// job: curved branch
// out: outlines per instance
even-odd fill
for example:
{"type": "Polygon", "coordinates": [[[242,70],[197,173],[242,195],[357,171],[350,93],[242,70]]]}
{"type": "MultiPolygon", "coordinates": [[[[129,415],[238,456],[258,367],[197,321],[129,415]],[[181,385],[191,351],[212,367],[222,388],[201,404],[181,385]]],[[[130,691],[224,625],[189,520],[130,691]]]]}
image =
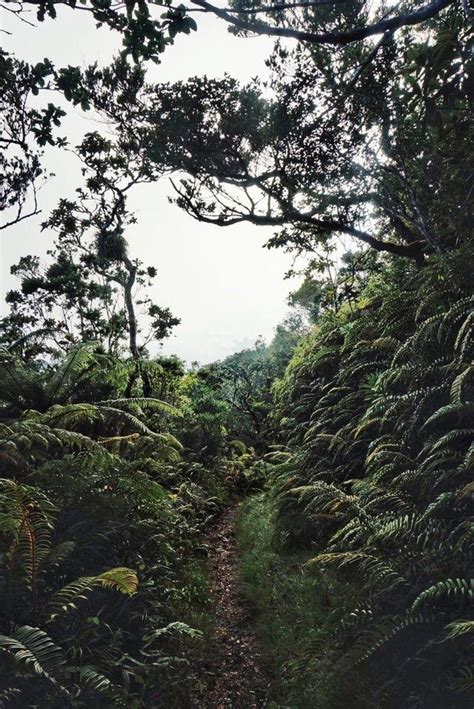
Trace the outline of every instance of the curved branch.
{"type": "Polygon", "coordinates": [[[350,0],[310,0],[306,1],[302,0],[301,2],[278,3],[262,8],[263,7],[253,8],[221,8],[223,11],[235,14],[252,14],[280,12],[288,9],[307,8],[331,5],[342,4],[347,2],[350,0]]]}
{"type": "Polygon", "coordinates": [[[302,224],[332,233],[338,233],[351,236],[368,245],[378,252],[383,252],[412,259],[420,266],[423,264],[424,258],[419,241],[408,244],[399,244],[379,239],[365,231],[335,220],[317,218],[311,215],[307,215],[294,211],[279,216],[261,215],[249,212],[226,217],[225,215],[209,216],[202,214],[188,195],[178,188],[174,181],[170,180],[171,184],[178,195],[186,211],[198,221],[224,227],[246,222],[262,226],[283,226],[287,224],[302,224]]]}
{"type": "MultiPolygon", "coordinates": [[[[412,12],[405,13],[392,18],[381,20],[372,24],[341,32],[330,32],[316,33],[281,27],[272,26],[260,21],[253,22],[234,16],[228,11],[220,8],[204,0],[191,0],[192,3],[221,18],[239,29],[265,35],[291,38],[314,44],[326,44],[338,46],[342,46],[365,39],[369,37],[387,32],[394,32],[402,27],[416,25],[426,21],[436,16],[444,9],[455,2],[455,0],[434,0],[426,5],[412,12]]],[[[261,12],[265,12],[265,8],[262,8],[261,12]]]]}

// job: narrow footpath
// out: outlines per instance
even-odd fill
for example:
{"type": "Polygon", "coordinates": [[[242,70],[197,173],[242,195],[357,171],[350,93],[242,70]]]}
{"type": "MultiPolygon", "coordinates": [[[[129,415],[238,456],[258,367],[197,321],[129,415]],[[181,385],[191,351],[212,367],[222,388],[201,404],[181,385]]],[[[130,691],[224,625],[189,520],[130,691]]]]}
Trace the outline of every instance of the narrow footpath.
{"type": "Polygon", "coordinates": [[[213,709],[242,709],[263,708],[267,706],[269,685],[269,681],[263,668],[257,642],[253,634],[249,610],[239,592],[238,583],[238,552],[236,546],[235,527],[240,505],[236,503],[225,511],[215,527],[209,534],[207,541],[210,553],[210,571],[214,602],[215,628],[213,654],[213,680],[201,705],[213,709]]]}

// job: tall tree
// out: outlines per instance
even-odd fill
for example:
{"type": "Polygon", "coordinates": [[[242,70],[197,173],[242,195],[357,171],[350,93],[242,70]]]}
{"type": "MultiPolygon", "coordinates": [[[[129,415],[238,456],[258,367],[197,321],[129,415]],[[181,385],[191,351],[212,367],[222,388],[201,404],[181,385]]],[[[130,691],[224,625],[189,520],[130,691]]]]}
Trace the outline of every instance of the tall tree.
{"type": "Polygon", "coordinates": [[[353,239],[379,252],[410,258],[421,266],[430,255],[453,249],[468,237],[472,223],[469,209],[472,180],[469,145],[471,140],[469,30],[463,11],[454,6],[420,31],[416,28],[387,38],[367,64],[359,65],[361,48],[339,55],[322,47],[299,47],[292,52],[278,45],[269,61],[273,98],[268,98],[258,81],[244,87],[228,77],[221,80],[194,79],[172,85],[148,86],[144,77],[122,62],[120,82],[111,71],[88,70],[77,77],[77,91],[86,95],[93,106],[119,127],[123,139],[114,145],[120,156],[130,141],[143,158],[148,180],[174,172],[175,202],[198,220],[224,227],[243,222],[274,226],[277,231],[268,244],[302,252],[332,249],[340,238],[353,239]],[[133,101],[127,101],[127,84],[133,78],[133,101]]]}
{"type": "Polygon", "coordinates": [[[269,244],[304,251],[334,243],[334,237],[351,237],[379,251],[414,259],[420,266],[428,255],[452,249],[467,237],[472,224],[469,208],[472,179],[469,145],[471,138],[469,33],[461,12],[452,9],[446,21],[432,24],[428,34],[410,32],[394,41],[388,40],[373,59],[370,72],[354,70],[353,56],[338,57],[325,51],[299,49],[291,53],[279,46],[271,58],[273,101],[264,101],[257,93],[253,95],[251,121],[231,119],[230,110],[240,105],[245,116],[250,90],[244,89],[239,100],[236,87],[222,87],[222,98],[209,97],[203,104],[209,134],[220,143],[220,154],[187,166],[188,176],[174,183],[178,193],[177,203],[197,219],[222,226],[243,222],[281,227],[269,244]]]}
{"type": "Polygon", "coordinates": [[[128,164],[124,175],[123,164],[110,157],[110,144],[99,136],[92,134],[86,137],[81,149],[85,165],[86,186],[77,190],[76,200],[62,199],[44,226],[57,232],[56,248],[50,251],[51,262],[43,267],[38,257],[25,256],[10,270],[22,280],[20,289],[10,291],[6,296],[12,313],[1,321],[2,338],[10,344],[18,341],[24,355],[45,351],[66,350],[76,341],[99,340],[107,352],[119,354],[125,342],[132,358],[138,360],[145,352],[146,345],[153,340],[159,341],[168,336],[179,320],[173,316],[168,308],[159,307],[143,290],[152,284],[157,272],[155,267],[147,266],[129,256],[125,235],[126,228],[135,222],[135,217],[126,208],[126,192],[140,181],[140,170],[133,177],[133,163],[128,164]],[[141,328],[140,317],[144,319],[148,332],[139,340],[141,328]]]}

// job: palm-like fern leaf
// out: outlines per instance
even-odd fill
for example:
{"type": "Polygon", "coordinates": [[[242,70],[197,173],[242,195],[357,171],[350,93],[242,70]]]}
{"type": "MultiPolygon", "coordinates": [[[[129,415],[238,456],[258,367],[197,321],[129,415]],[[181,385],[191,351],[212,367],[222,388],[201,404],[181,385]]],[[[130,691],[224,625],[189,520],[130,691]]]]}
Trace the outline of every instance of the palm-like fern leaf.
{"type": "Polygon", "coordinates": [[[453,640],[465,635],[474,633],[474,620],[456,620],[447,625],[445,629],[447,631],[446,635],[446,639],[453,640]]]}
{"type": "Polygon", "coordinates": [[[106,571],[96,576],[84,577],[80,578],[64,587],[54,595],[49,604],[50,615],[53,620],[60,614],[75,608],[78,601],[86,598],[86,595],[95,587],[99,586],[110,589],[116,590],[126,595],[131,596],[136,592],[138,585],[138,580],[134,571],[124,567],[120,567],[106,571]]]}
{"type": "Polygon", "coordinates": [[[25,670],[30,670],[39,675],[56,682],[60,679],[64,669],[65,661],[63,652],[43,630],[28,626],[20,626],[13,631],[10,636],[0,635],[0,651],[7,653],[21,666],[23,665],[25,670]]]}
{"type": "Polygon", "coordinates": [[[135,397],[133,398],[129,398],[113,399],[94,402],[97,406],[109,406],[113,408],[123,408],[126,410],[132,407],[138,407],[141,409],[147,409],[156,410],[170,415],[177,416],[181,415],[180,410],[167,402],[154,398],[135,397]]]}
{"type": "Polygon", "coordinates": [[[47,381],[44,388],[47,399],[52,403],[58,401],[66,401],[77,383],[78,378],[87,370],[94,361],[92,349],[93,345],[89,344],[80,344],[72,349],[61,365],[47,381]]]}
{"type": "Polygon", "coordinates": [[[474,579],[456,578],[450,578],[438,582],[425,590],[416,598],[411,607],[411,612],[414,613],[418,612],[429,603],[435,605],[444,599],[454,601],[460,601],[472,604],[474,597],[474,579]]]}

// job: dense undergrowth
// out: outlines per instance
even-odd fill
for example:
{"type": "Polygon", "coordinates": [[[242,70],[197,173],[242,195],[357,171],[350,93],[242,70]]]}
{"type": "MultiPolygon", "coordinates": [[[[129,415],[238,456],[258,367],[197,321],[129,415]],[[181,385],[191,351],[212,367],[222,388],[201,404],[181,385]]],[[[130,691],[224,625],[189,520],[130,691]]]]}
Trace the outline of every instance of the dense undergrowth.
{"type": "Polygon", "coordinates": [[[206,527],[226,501],[229,486],[220,421],[208,402],[205,406],[198,376],[177,374],[156,363],[148,365],[149,375],[168,400],[121,397],[121,386],[126,380],[109,359],[97,354],[92,347],[82,346],[75,348],[60,366],[42,373],[26,367],[5,350],[2,355],[0,446],[0,532],[2,608],[0,612],[0,704],[16,706],[186,706],[196,681],[196,661],[208,623],[209,605],[206,572],[199,545],[206,527]],[[207,445],[206,466],[200,461],[204,435],[207,445]],[[186,448],[173,434],[178,427],[186,448]]]}
{"type": "Polygon", "coordinates": [[[468,248],[432,262],[419,273],[399,261],[382,275],[373,277],[356,304],[324,317],[298,348],[282,380],[275,385],[275,419],[281,434],[270,488],[264,499],[253,500],[241,522],[244,588],[256,609],[262,636],[282,674],[279,686],[284,706],[334,708],[343,707],[422,707],[427,708],[468,707],[472,704],[473,676],[469,661],[472,651],[472,425],[474,382],[472,363],[472,284],[468,248]]]}
{"type": "Polygon", "coordinates": [[[233,493],[265,489],[246,504],[239,526],[242,589],[254,609],[255,625],[274,677],[273,705],[284,707],[415,709],[469,708],[474,684],[468,661],[472,650],[472,422],[474,390],[470,250],[469,246],[431,260],[421,271],[397,259],[370,271],[356,297],[346,299],[338,309],[325,308],[314,327],[302,339],[285,371],[290,346],[275,358],[274,348],[245,351],[241,357],[188,373],[175,359],[129,362],[103,354],[95,345],[78,345],[60,362],[24,362],[10,350],[2,350],[0,396],[0,531],[1,569],[0,701],[6,706],[194,707],[207,690],[202,674],[212,635],[213,612],[207,576],[205,534],[233,493]],[[244,430],[248,445],[236,437],[244,430]]]}
{"type": "MultiPolygon", "coordinates": [[[[206,533],[233,493],[246,493],[265,480],[269,466],[257,456],[256,447],[266,445],[264,424],[271,400],[270,389],[274,376],[283,373],[298,335],[281,328],[271,349],[261,343],[219,364],[187,370],[177,357],[126,358],[122,352],[108,352],[103,343],[80,341],[58,349],[53,338],[43,342],[36,332],[17,338],[4,337],[0,353],[0,592],[5,600],[0,611],[0,706],[103,707],[193,706],[206,691],[205,669],[213,624],[207,564],[206,533]]],[[[22,281],[22,292],[29,293],[28,281],[22,281]]]]}
{"type": "Polygon", "coordinates": [[[105,355],[94,345],[78,345],[59,363],[24,363],[9,350],[2,351],[0,397],[0,527],[2,607],[0,645],[1,701],[4,706],[194,707],[206,691],[204,672],[214,618],[207,574],[205,534],[233,493],[265,489],[246,504],[239,525],[242,590],[254,609],[255,626],[273,675],[274,706],[330,709],[469,708],[474,685],[468,659],[472,648],[472,420],[474,392],[470,247],[441,257],[435,257],[421,270],[396,260],[371,271],[359,293],[335,310],[328,307],[300,343],[285,371],[289,348],[279,359],[259,346],[238,360],[186,372],[175,359],[129,362],[105,355]],[[242,430],[259,451],[235,437],[242,430]],[[268,388],[273,378],[273,406],[268,388]]]}

